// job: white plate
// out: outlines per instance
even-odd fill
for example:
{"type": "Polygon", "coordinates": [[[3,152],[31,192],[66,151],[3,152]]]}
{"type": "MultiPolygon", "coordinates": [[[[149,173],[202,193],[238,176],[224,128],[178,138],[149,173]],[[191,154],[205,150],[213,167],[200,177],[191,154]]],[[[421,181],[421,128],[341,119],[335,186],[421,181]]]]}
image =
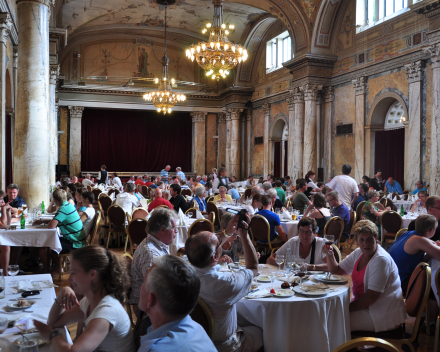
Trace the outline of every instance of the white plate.
{"type": "Polygon", "coordinates": [[[332,275],[330,279],[327,278],[325,274],[323,275],[318,275],[314,276],[317,280],[326,283],[344,283],[348,282],[347,278],[337,275],[332,275]]]}
{"type": "Polygon", "coordinates": [[[271,279],[269,277],[265,276],[259,276],[261,277],[257,277],[257,282],[264,283],[270,283],[271,281],[271,279]]]}
{"type": "Polygon", "coordinates": [[[276,289],[276,294],[272,294],[273,297],[282,298],[286,298],[291,297],[295,294],[289,289],[276,289]]]}
{"type": "MultiPolygon", "coordinates": [[[[25,335],[28,341],[29,340],[37,340],[39,346],[44,345],[47,341],[38,333],[34,333],[30,334],[27,334],[25,335]]],[[[20,336],[20,337],[15,340],[14,339],[14,343],[17,347],[21,347],[20,346],[23,341],[23,337],[20,336]]]]}
{"type": "Polygon", "coordinates": [[[23,299],[23,301],[27,301],[29,304],[29,305],[22,307],[23,306],[18,306],[18,301],[13,303],[8,304],[8,308],[16,310],[23,310],[31,308],[36,302],[36,301],[31,300],[27,300],[23,299]]]}
{"type": "Polygon", "coordinates": [[[315,289],[311,289],[308,286],[306,290],[302,290],[299,285],[294,287],[293,286],[293,291],[300,294],[307,296],[324,296],[328,294],[328,291],[323,289],[319,289],[313,290],[315,289]]]}

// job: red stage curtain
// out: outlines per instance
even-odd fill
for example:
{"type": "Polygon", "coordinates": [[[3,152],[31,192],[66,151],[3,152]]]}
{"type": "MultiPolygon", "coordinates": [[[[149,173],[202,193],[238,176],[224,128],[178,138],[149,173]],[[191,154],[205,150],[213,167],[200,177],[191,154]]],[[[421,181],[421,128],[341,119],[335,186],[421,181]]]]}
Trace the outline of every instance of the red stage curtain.
{"type": "Polygon", "coordinates": [[[189,113],[174,112],[165,116],[154,111],[135,111],[92,109],[85,109],[82,118],[81,167],[83,171],[94,171],[99,170],[101,165],[106,165],[108,170],[131,172],[156,172],[162,170],[166,165],[170,165],[173,172],[178,165],[185,172],[191,171],[192,137],[192,122],[189,113]]]}
{"type": "MultiPolygon", "coordinates": [[[[382,176],[385,180],[389,177],[393,177],[401,186],[403,191],[404,179],[404,156],[405,128],[386,131],[378,131],[375,135],[375,168],[372,174],[375,174],[378,169],[382,169],[382,176]]],[[[372,176],[371,174],[366,176],[372,176]]]]}
{"type": "Polygon", "coordinates": [[[274,157],[274,168],[273,173],[274,171],[274,177],[280,177],[281,169],[281,142],[274,142],[274,150],[275,148],[274,157]]]}
{"type": "Polygon", "coordinates": [[[8,185],[12,183],[13,183],[13,177],[12,154],[12,126],[11,115],[7,114],[6,116],[6,120],[5,147],[5,152],[6,156],[5,165],[6,170],[5,179],[5,184],[8,185]]]}

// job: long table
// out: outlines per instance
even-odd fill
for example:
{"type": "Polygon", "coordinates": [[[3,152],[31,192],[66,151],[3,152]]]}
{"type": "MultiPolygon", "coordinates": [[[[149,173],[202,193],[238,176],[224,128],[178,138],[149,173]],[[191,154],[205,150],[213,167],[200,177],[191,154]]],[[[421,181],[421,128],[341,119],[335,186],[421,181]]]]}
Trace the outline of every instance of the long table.
{"type": "MultiPolygon", "coordinates": [[[[27,324],[26,329],[30,329],[34,328],[33,319],[46,323],[51,308],[56,297],[55,290],[54,288],[43,288],[40,294],[34,297],[41,298],[35,301],[38,302],[29,309],[33,313],[16,313],[10,314],[0,313],[0,317],[6,317],[10,320],[20,319],[20,323],[24,323],[27,324]]],[[[40,274],[36,275],[29,275],[10,277],[5,277],[6,284],[5,293],[6,293],[5,298],[0,300],[1,308],[0,312],[4,312],[4,306],[12,302],[8,299],[18,298],[22,295],[14,292],[16,291],[11,287],[16,287],[15,282],[22,280],[43,281],[48,281],[52,282],[52,278],[50,274],[40,274]]],[[[20,330],[17,328],[10,328],[0,335],[0,347],[3,352],[9,351],[13,352],[17,352],[18,348],[12,343],[21,335],[13,335],[20,330]]],[[[66,327],[59,329],[65,339],[72,345],[72,341],[70,335],[66,327]]],[[[53,345],[46,344],[39,347],[39,352],[45,352],[54,351],[53,345]]]]}

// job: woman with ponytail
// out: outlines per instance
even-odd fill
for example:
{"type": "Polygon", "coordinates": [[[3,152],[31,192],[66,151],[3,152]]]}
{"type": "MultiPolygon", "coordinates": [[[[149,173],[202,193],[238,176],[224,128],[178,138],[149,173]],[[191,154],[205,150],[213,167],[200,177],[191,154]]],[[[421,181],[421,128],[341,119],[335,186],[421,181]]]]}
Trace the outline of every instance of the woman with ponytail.
{"type": "Polygon", "coordinates": [[[50,311],[47,325],[38,321],[34,322],[41,335],[51,341],[54,351],[108,352],[113,351],[123,352],[136,351],[129,318],[123,306],[127,298],[127,292],[130,282],[128,273],[122,262],[116,255],[104,248],[96,246],[86,246],[72,252],[71,269],[69,280],[72,288],[66,287],[61,289],[50,311]],[[77,331],[77,338],[72,346],[68,343],[55,328],[60,328],[78,322],[83,323],[83,331],[77,331]],[[78,302],[77,295],[84,295],[83,299],[78,302]]]}
{"type": "Polygon", "coordinates": [[[316,175],[314,171],[309,170],[305,176],[304,177],[304,178],[307,183],[308,191],[311,192],[311,191],[316,192],[320,192],[321,190],[314,182],[316,175]]]}

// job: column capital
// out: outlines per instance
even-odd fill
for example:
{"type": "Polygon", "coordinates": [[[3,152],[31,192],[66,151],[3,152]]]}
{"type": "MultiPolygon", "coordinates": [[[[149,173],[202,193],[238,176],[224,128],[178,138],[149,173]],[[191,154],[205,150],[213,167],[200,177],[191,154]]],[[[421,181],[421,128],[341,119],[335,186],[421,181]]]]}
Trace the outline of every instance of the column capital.
{"type": "Polygon", "coordinates": [[[302,91],[299,87],[297,87],[290,91],[293,96],[294,100],[294,103],[297,104],[304,103],[304,95],[302,91]]]}
{"type": "Polygon", "coordinates": [[[220,112],[219,114],[218,112],[219,123],[225,123],[226,121],[226,114],[224,112],[220,112]]]}
{"type": "Polygon", "coordinates": [[[424,54],[430,55],[432,63],[432,68],[440,68],[440,43],[423,48],[422,49],[424,54]]]}
{"type": "Polygon", "coordinates": [[[270,103],[266,103],[262,105],[263,110],[265,115],[270,115],[271,105],[270,103]]]}
{"type": "Polygon", "coordinates": [[[50,65],[50,84],[55,85],[58,79],[60,72],[60,65],[50,65]]]}
{"type": "Polygon", "coordinates": [[[11,17],[9,13],[0,13],[0,43],[6,45],[7,43],[7,39],[10,34],[11,27],[13,22],[11,17]]]}
{"type": "Polygon", "coordinates": [[[334,101],[334,87],[330,86],[325,88],[324,93],[325,103],[332,102],[334,101]]]}
{"type": "Polygon", "coordinates": [[[207,116],[207,112],[193,112],[190,114],[192,117],[192,122],[195,123],[201,122],[205,122],[206,116],[207,116]]]}
{"type": "Polygon", "coordinates": [[[413,83],[422,81],[423,73],[422,75],[422,70],[424,63],[421,59],[417,61],[403,66],[406,68],[406,69],[408,77],[408,83],[413,83]]]}
{"type": "Polygon", "coordinates": [[[302,86],[298,88],[303,92],[305,101],[317,100],[318,98],[318,93],[322,88],[324,86],[315,84],[309,84],[309,83],[302,86]]]}
{"type": "Polygon", "coordinates": [[[68,106],[70,113],[70,117],[73,118],[82,118],[83,110],[84,112],[84,107],[74,106],[68,106]]]}
{"type": "Polygon", "coordinates": [[[367,78],[364,76],[359,77],[359,78],[352,80],[353,88],[355,88],[355,95],[361,95],[366,93],[366,86],[367,78]]]}
{"type": "Polygon", "coordinates": [[[295,91],[291,90],[288,92],[290,93],[286,101],[288,104],[289,111],[294,111],[295,107],[295,101],[294,92],[295,91]]]}
{"type": "Polygon", "coordinates": [[[236,108],[232,108],[227,110],[231,120],[236,120],[240,118],[240,114],[242,113],[244,109],[236,108]]]}

